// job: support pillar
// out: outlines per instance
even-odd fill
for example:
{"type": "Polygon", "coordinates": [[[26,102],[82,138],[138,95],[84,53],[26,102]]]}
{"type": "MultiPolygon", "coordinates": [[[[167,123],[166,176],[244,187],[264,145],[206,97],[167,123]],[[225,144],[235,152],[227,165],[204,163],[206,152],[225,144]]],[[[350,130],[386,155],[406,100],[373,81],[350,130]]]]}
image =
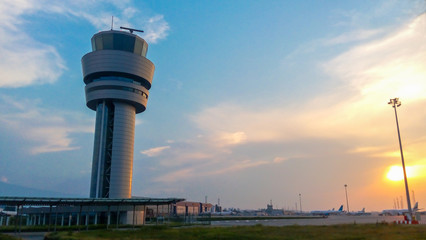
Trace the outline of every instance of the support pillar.
{"type": "Polygon", "coordinates": [[[56,232],[57,226],[58,215],[57,217],[58,213],[58,210],[59,206],[57,205],[55,208],[55,220],[54,225],[55,223],[54,228],[54,232],[56,232]]]}
{"type": "MultiPolygon", "coordinates": [[[[19,233],[21,233],[22,220],[21,216],[22,214],[22,210],[21,211],[19,210],[20,208],[19,204],[17,210],[17,214],[19,221],[19,233]]],[[[21,208],[22,209],[22,205],[21,208]]]]}
{"type": "Polygon", "coordinates": [[[77,216],[77,226],[81,225],[80,224],[80,219],[82,210],[82,206],[80,206],[78,215],[77,216]]]}
{"type": "Polygon", "coordinates": [[[119,222],[120,208],[119,209],[120,205],[117,205],[117,216],[116,227],[118,230],[119,222]]]}
{"type": "Polygon", "coordinates": [[[48,227],[48,232],[50,232],[51,221],[52,209],[52,205],[50,205],[49,212],[48,227]]]}
{"type": "Polygon", "coordinates": [[[85,216],[85,220],[86,232],[88,230],[89,220],[89,212],[86,212],[85,216]]]}
{"type": "Polygon", "coordinates": [[[69,214],[68,226],[70,227],[72,222],[72,213],[69,214]]]}
{"type": "Polygon", "coordinates": [[[135,205],[133,205],[133,212],[132,225],[132,229],[134,229],[135,221],[135,205]]]}
{"type": "Polygon", "coordinates": [[[15,234],[17,233],[18,223],[19,216],[18,218],[19,214],[19,204],[17,207],[17,215],[15,217],[15,226],[14,230],[15,234]]]}
{"type": "Polygon", "coordinates": [[[108,206],[107,221],[107,230],[109,228],[111,216],[110,210],[110,206],[108,206]]]}
{"type": "Polygon", "coordinates": [[[146,217],[146,205],[143,205],[143,209],[144,213],[143,214],[143,220],[142,225],[145,225],[146,217]]]}
{"type": "Polygon", "coordinates": [[[170,221],[170,204],[167,204],[167,214],[168,218],[167,222],[169,223],[170,221]]]}
{"type": "Polygon", "coordinates": [[[95,214],[94,225],[97,225],[98,216],[97,211],[95,214]]]}
{"type": "Polygon", "coordinates": [[[64,226],[64,218],[65,218],[63,213],[61,216],[61,226],[64,226]]]}
{"type": "Polygon", "coordinates": [[[157,203],[156,208],[156,225],[158,225],[158,217],[159,213],[158,215],[159,207],[157,203]]]}

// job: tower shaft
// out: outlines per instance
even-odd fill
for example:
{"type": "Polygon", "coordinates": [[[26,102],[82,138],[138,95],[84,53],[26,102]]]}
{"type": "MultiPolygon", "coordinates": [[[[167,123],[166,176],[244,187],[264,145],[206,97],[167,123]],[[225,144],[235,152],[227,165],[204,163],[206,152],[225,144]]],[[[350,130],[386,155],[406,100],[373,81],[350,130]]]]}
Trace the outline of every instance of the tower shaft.
{"type": "Polygon", "coordinates": [[[82,59],[83,74],[86,85],[85,89],[86,95],[86,105],[96,112],[96,119],[90,193],[91,198],[131,198],[133,156],[134,146],[135,114],[145,111],[154,71],[154,65],[146,57],[148,45],[143,39],[133,34],[114,30],[97,33],[92,38],[92,52],[85,55],[82,59]]]}

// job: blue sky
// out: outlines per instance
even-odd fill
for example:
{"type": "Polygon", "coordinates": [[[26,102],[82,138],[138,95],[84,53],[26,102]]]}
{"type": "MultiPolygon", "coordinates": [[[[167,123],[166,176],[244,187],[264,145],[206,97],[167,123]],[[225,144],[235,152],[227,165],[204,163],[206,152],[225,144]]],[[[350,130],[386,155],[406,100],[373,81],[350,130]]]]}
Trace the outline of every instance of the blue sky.
{"type": "Polygon", "coordinates": [[[409,184],[421,206],[426,199],[426,190],[423,185],[426,162],[424,147],[426,114],[424,110],[426,83],[426,40],[426,4],[421,1],[110,1],[40,1],[22,0],[0,2],[0,154],[0,180],[5,183],[88,196],[92,155],[95,113],[86,108],[80,58],[91,50],[90,39],[95,32],[109,29],[114,15],[114,28],[125,26],[146,30],[141,36],[149,43],[148,57],[156,67],[147,110],[137,116],[132,195],[156,197],[182,197],[195,201],[204,201],[205,196],[215,204],[218,197],[225,207],[262,208],[272,199],[275,207],[293,209],[301,193],[304,210],[334,208],[345,202],[344,184],[348,184],[351,210],[392,208],[394,199],[404,195],[403,181],[390,181],[386,176],[391,166],[400,164],[393,109],[386,104],[389,98],[400,97],[403,103],[399,110],[406,161],[411,170],[409,184]]]}

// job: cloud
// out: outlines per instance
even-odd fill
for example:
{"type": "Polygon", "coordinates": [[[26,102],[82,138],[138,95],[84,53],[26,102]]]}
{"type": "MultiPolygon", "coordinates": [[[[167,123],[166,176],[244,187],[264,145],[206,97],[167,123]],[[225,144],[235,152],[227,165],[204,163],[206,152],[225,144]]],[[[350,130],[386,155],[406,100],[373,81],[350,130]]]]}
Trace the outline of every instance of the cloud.
{"type": "Polygon", "coordinates": [[[273,160],[274,163],[280,163],[289,159],[282,157],[275,157],[273,160]]]}
{"type": "MultiPolygon", "coordinates": [[[[423,64],[426,60],[426,36],[424,32],[426,25],[426,15],[423,14],[402,28],[383,37],[359,44],[352,47],[340,54],[320,64],[323,71],[336,83],[319,95],[313,96],[300,103],[291,105],[278,103],[274,106],[255,108],[241,104],[226,102],[204,109],[193,116],[192,120],[206,135],[213,138],[221,135],[222,132],[233,133],[237,132],[245,134],[244,143],[279,141],[290,141],[307,138],[338,139],[349,137],[361,138],[371,136],[383,137],[390,134],[387,130],[393,124],[386,114],[392,112],[386,102],[392,97],[400,97],[404,103],[411,104],[415,102],[424,101],[426,88],[426,69],[423,64]]],[[[425,117],[418,111],[418,124],[425,117]]]]}
{"type": "MultiPolygon", "coordinates": [[[[423,15],[396,31],[388,33],[384,36],[382,30],[373,31],[360,42],[355,40],[345,51],[320,63],[320,68],[333,82],[330,90],[326,90],[303,101],[291,105],[278,102],[274,105],[255,107],[233,102],[222,102],[201,110],[190,117],[199,132],[196,139],[174,142],[174,148],[158,158],[158,162],[163,166],[161,176],[153,179],[154,182],[172,183],[222,175],[231,173],[236,176],[244,176],[245,171],[267,165],[275,166],[293,164],[299,161],[320,161],[328,159],[324,164],[344,164],[345,159],[381,159],[399,159],[399,152],[395,151],[395,124],[392,109],[386,104],[390,97],[400,96],[404,103],[413,107],[407,114],[406,125],[413,129],[411,134],[407,131],[406,155],[414,159],[422,154],[418,152],[426,140],[419,131],[426,119],[426,113],[421,110],[426,102],[422,93],[426,85],[421,79],[426,79],[426,71],[422,66],[426,59],[426,40],[422,33],[422,29],[426,28],[424,21],[426,17],[423,15]],[[291,156],[299,156],[296,161],[287,161],[291,156]],[[281,146],[276,148],[270,146],[281,146]]],[[[328,41],[336,43],[348,41],[342,38],[338,42],[335,38],[328,41]]],[[[327,41],[322,41],[322,47],[327,47],[327,41]]]]}
{"type": "Polygon", "coordinates": [[[42,108],[38,106],[39,101],[21,99],[18,101],[8,96],[2,95],[0,98],[2,100],[0,106],[0,122],[5,131],[13,131],[16,136],[27,141],[26,144],[30,154],[36,154],[53,152],[74,150],[80,148],[73,140],[70,135],[74,133],[89,133],[93,132],[93,124],[92,120],[86,119],[78,113],[72,112],[67,112],[42,108]]]}
{"type": "Polygon", "coordinates": [[[0,181],[4,183],[8,183],[8,178],[4,176],[1,176],[0,181]]]}
{"type": "Polygon", "coordinates": [[[324,40],[323,43],[325,45],[334,45],[347,43],[359,41],[363,40],[367,40],[380,34],[384,32],[384,29],[366,29],[368,30],[360,29],[362,30],[357,30],[350,32],[344,33],[338,36],[334,37],[333,38],[324,40]]]}
{"type": "Polygon", "coordinates": [[[164,20],[164,16],[162,15],[156,15],[156,16],[149,18],[145,23],[145,32],[143,35],[144,39],[149,42],[153,43],[157,43],[160,39],[164,39],[167,37],[169,29],[170,29],[169,24],[164,20]]]}
{"type": "Polygon", "coordinates": [[[185,179],[196,176],[194,173],[194,170],[190,168],[185,168],[187,169],[181,169],[156,178],[152,181],[157,182],[174,182],[180,180],[185,179]]]}
{"type": "Polygon", "coordinates": [[[225,167],[213,169],[209,168],[205,168],[189,167],[171,172],[161,176],[154,179],[154,182],[173,182],[191,179],[201,177],[214,176],[218,175],[227,174],[234,172],[240,171],[244,169],[251,168],[267,164],[270,164],[270,162],[264,161],[260,161],[256,162],[249,160],[244,160],[233,164],[229,166],[229,165],[225,167]]]}
{"type": "Polygon", "coordinates": [[[170,148],[170,146],[161,146],[163,147],[158,147],[149,149],[144,151],[141,151],[141,153],[150,157],[156,156],[160,155],[163,151],[170,148]]]}
{"type": "Polygon", "coordinates": [[[39,42],[28,35],[19,27],[24,21],[21,15],[38,7],[31,1],[21,1],[2,1],[0,4],[0,18],[3,24],[0,27],[0,57],[0,87],[9,87],[14,88],[37,84],[52,83],[56,81],[66,68],[63,60],[54,47],[39,42]]]}
{"type": "MultiPolygon", "coordinates": [[[[396,157],[393,149],[395,128],[392,110],[386,103],[390,97],[399,96],[408,104],[418,107],[411,109],[410,126],[421,126],[426,117],[421,109],[426,101],[423,93],[426,87],[426,71],[423,66],[426,61],[426,36],[422,33],[426,26],[426,15],[422,15],[400,29],[382,36],[383,30],[365,31],[364,42],[353,42],[354,45],[337,55],[323,62],[319,65],[324,73],[338,85],[331,85],[333,91],[326,91],[293,105],[278,103],[267,107],[257,108],[236,103],[225,102],[206,108],[191,116],[190,120],[194,122],[200,133],[192,151],[190,147],[185,149],[186,154],[201,150],[209,155],[200,163],[198,159],[174,162],[179,167],[186,168],[191,162],[192,176],[206,176],[242,170],[262,165],[283,162],[288,159],[280,151],[270,152],[277,157],[255,156],[243,159],[237,152],[246,145],[246,150],[255,146],[278,144],[284,146],[303,145],[292,150],[294,155],[315,156],[317,150],[303,147],[304,142],[313,140],[347,145],[347,149],[341,149],[342,153],[361,155],[365,157],[378,157],[383,158],[396,157]]],[[[341,37],[340,40],[332,39],[328,42],[337,44],[349,40],[341,37]]],[[[410,142],[426,142],[419,136],[415,138],[410,137],[410,142]]],[[[173,174],[173,180],[177,181],[179,177],[190,178],[179,174],[173,174]]],[[[324,41],[322,47],[326,47],[327,41],[324,41]]]]}
{"type": "Polygon", "coordinates": [[[234,145],[244,143],[247,139],[247,135],[244,133],[246,132],[238,131],[236,132],[226,132],[220,133],[217,140],[220,146],[221,145],[234,145]]]}
{"type": "Polygon", "coordinates": [[[115,23],[118,25],[141,27],[145,28],[144,36],[148,42],[155,43],[167,37],[170,28],[163,15],[147,16],[141,16],[139,9],[134,6],[128,1],[121,3],[114,1],[99,2],[95,1],[50,1],[21,0],[17,1],[0,1],[0,20],[2,23],[0,27],[0,57],[0,87],[15,88],[33,85],[47,84],[56,82],[67,68],[65,62],[60,55],[55,46],[43,43],[26,33],[25,28],[29,23],[27,19],[28,15],[35,15],[39,14],[48,15],[52,15],[56,14],[72,18],[77,18],[84,19],[89,22],[99,30],[105,30],[110,28],[111,22],[111,16],[115,15],[115,23]]]}
{"type": "MultiPolygon", "coordinates": [[[[114,29],[118,29],[118,26],[123,26],[132,27],[138,29],[143,29],[145,32],[140,35],[149,43],[156,43],[161,40],[166,38],[170,29],[169,23],[165,20],[163,15],[159,14],[152,16],[146,16],[142,14],[140,10],[129,2],[125,4],[119,3],[112,1],[112,5],[116,8],[112,11],[103,6],[97,2],[91,2],[79,4],[79,5],[73,3],[71,7],[65,5],[58,8],[55,8],[57,13],[66,14],[70,16],[82,18],[88,21],[100,31],[108,29],[111,27],[112,16],[114,16],[114,29]],[[86,9],[93,9],[94,8],[99,9],[99,11],[95,13],[86,9]]],[[[55,10],[51,11],[55,13],[55,10]]]]}

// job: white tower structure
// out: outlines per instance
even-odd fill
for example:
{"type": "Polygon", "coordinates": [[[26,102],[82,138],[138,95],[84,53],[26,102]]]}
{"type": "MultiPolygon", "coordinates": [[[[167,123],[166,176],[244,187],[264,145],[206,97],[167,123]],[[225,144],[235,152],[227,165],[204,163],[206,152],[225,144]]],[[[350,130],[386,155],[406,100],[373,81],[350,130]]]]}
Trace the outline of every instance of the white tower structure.
{"type": "Polygon", "coordinates": [[[134,29],[128,29],[131,33],[113,30],[100,32],[94,35],[91,40],[92,46],[92,51],[82,57],[82,70],[85,84],[86,104],[90,109],[96,111],[96,119],[92,168],[90,198],[131,198],[131,189],[134,145],[135,114],[143,112],[146,107],[154,72],[154,64],[146,58],[148,46],[145,40],[133,33],[134,29]]]}

